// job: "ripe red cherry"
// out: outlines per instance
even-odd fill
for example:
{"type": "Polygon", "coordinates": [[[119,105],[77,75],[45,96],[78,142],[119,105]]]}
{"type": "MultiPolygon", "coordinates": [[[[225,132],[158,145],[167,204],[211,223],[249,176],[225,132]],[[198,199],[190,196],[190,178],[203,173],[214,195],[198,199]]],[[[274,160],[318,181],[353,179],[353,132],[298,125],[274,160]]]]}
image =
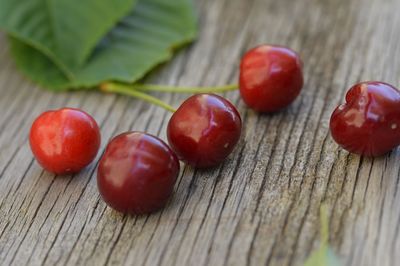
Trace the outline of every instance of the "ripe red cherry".
{"type": "Polygon", "coordinates": [[[241,96],[245,103],[254,110],[261,112],[274,112],[286,107],[294,101],[300,93],[303,86],[303,82],[302,63],[298,55],[293,51],[284,47],[264,45],[255,48],[247,52],[241,60],[239,84],[241,96]]]}
{"type": "Polygon", "coordinates": [[[197,94],[187,99],[172,116],[168,124],[167,133],[168,139],[172,149],[174,150],[180,159],[193,166],[200,167],[212,167],[222,162],[232,151],[240,138],[242,122],[239,114],[236,108],[227,100],[219,96],[211,94],[197,94]]]}
{"type": "Polygon", "coordinates": [[[106,149],[100,161],[98,169],[97,182],[100,193],[105,202],[111,207],[123,213],[138,214],[150,213],[159,209],[165,205],[173,192],[173,188],[179,173],[179,162],[176,156],[170,148],[161,140],[156,137],[140,132],[128,132],[120,135],[111,140],[106,149]]]}
{"type": "Polygon", "coordinates": [[[330,127],[333,138],[337,143],[350,152],[368,156],[378,156],[388,152],[400,144],[400,92],[394,87],[388,84],[380,82],[365,82],[354,85],[346,94],[346,102],[336,108],[332,115],[330,122],[330,127]]]}
{"type": "Polygon", "coordinates": [[[93,161],[98,151],[100,144],[100,135],[99,128],[96,122],[90,115],[79,109],[67,108],[56,110],[48,111],[41,114],[34,122],[30,131],[30,145],[32,151],[39,164],[45,169],[58,175],[74,173],[78,172],[93,161]]]}

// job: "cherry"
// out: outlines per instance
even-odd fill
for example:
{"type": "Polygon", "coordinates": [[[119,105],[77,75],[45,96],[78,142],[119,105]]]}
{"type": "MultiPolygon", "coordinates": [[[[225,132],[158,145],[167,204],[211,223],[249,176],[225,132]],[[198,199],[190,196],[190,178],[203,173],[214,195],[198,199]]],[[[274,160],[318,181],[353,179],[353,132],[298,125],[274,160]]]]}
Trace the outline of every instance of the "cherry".
{"type": "Polygon", "coordinates": [[[173,188],[179,173],[179,162],[176,156],[170,148],[161,140],[156,137],[140,132],[126,132],[116,137],[108,144],[99,164],[97,178],[97,182],[100,193],[105,202],[111,207],[123,213],[138,214],[149,213],[159,209],[165,205],[173,192],[173,188]]]}
{"type": "Polygon", "coordinates": [[[167,133],[168,140],[171,147],[176,153],[180,159],[193,166],[200,167],[212,167],[222,162],[233,150],[240,137],[242,124],[240,116],[236,108],[227,100],[222,97],[212,94],[198,94],[187,98],[172,116],[168,124],[167,133]]]}
{"type": "Polygon", "coordinates": [[[342,147],[350,152],[368,156],[378,156],[388,152],[400,144],[400,92],[394,87],[388,84],[381,82],[374,81],[370,82],[363,82],[355,85],[346,93],[346,102],[336,108],[331,117],[330,124],[331,133],[335,141],[342,147]]]}
{"type": "Polygon", "coordinates": [[[42,113],[33,123],[30,132],[30,144],[33,154],[41,166],[45,169],[56,174],[65,174],[76,173],[92,162],[98,151],[100,144],[100,135],[99,128],[96,122],[90,115],[79,109],[67,108],[57,110],[53,110],[42,113]]]}
{"type": "Polygon", "coordinates": [[[300,93],[303,85],[302,63],[298,55],[293,51],[287,48],[276,46],[262,45],[248,51],[241,60],[239,84],[241,97],[248,106],[257,111],[262,112],[274,112],[286,107],[294,101],[300,93]]]}

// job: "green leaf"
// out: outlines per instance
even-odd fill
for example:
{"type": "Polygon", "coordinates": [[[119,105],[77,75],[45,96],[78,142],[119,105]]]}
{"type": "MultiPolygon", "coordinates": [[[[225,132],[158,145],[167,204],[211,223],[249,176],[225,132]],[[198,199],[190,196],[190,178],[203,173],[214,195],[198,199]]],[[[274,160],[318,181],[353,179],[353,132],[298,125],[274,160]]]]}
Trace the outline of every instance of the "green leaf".
{"type": "Polygon", "coordinates": [[[101,38],[114,27],[117,22],[131,11],[134,5],[135,0],[29,0],[25,1],[7,0],[0,0],[0,28],[4,29],[8,34],[30,45],[51,59],[58,67],[64,71],[66,75],[71,75],[67,68],[82,64],[91,53],[101,38]]]}
{"type": "Polygon", "coordinates": [[[340,266],[341,264],[338,257],[335,254],[331,247],[329,247],[329,225],[327,209],[326,205],[322,204],[320,209],[321,237],[321,246],[315,251],[309,257],[304,264],[304,266],[340,266]]]}
{"type": "Polygon", "coordinates": [[[69,69],[73,77],[64,75],[62,71],[54,71],[55,66],[52,60],[48,60],[45,55],[30,45],[22,42],[15,38],[11,38],[11,48],[18,67],[30,78],[45,87],[56,90],[62,90],[70,88],[94,87],[102,82],[111,80],[130,83],[134,82],[140,79],[149,71],[157,65],[168,60],[172,57],[174,49],[193,40],[196,35],[196,21],[191,0],[138,0],[133,12],[119,22],[99,44],[85,65],[69,69]],[[47,74],[50,69],[51,75],[47,74]]]}
{"type": "Polygon", "coordinates": [[[47,88],[51,88],[55,90],[60,90],[69,84],[69,81],[62,71],[48,58],[36,49],[31,47],[19,40],[11,37],[10,40],[11,52],[18,68],[24,73],[32,80],[38,84],[42,87],[47,88]]]}

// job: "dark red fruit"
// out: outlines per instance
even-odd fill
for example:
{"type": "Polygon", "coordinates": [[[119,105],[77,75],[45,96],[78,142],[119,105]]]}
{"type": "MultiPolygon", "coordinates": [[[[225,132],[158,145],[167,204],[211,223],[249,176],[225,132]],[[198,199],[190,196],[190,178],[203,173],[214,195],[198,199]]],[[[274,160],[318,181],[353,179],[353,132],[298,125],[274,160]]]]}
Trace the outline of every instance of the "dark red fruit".
{"type": "Polygon", "coordinates": [[[337,143],[350,152],[368,156],[378,156],[388,152],[400,144],[400,92],[394,87],[388,84],[380,82],[365,82],[354,85],[346,94],[346,102],[336,108],[332,115],[330,122],[330,127],[333,138],[337,143]]]}
{"type": "Polygon", "coordinates": [[[165,205],[172,194],[175,183],[179,173],[179,162],[176,156],[170,148],[161,140],[156,137],[140,132],[127,132],[116,137],[109,143],[99,163],[97,178],[98,187],[101,195],[106,203],[113,208],[123,213],[138,214],[149,213],[159,209],[165,205]]]}
{"type": "Polygon", "coordinates": [[[247,52],[241,60],[240,71],[240,89],[241,97],[248,106],[257,111],[262,112],[274,112],[286,107],[294,101],[300,93],[303,86],[303,82],[302,63],[298,55],[290,49],[284,47],[263,45],[255,48],[247,52]]]}
{"type": "Polygon", "coordinates": [[[64,108],[59,110],[43,112],[34,122],[30,131],[30,146],[35,157],[41,166],[45,169],[56,174],[68,174],[78,172],[93,161],[98,151],[100,144],[100,135],[99,128],[96,122],[90,115],[79,109],[68,108],[64,108]]]}
{"type": "Polygon", "coordinates": [[[187,99],[172,116],[169,122],[167,132],[168,139],[172,149],[174,150],[180,159],[193,166],[200,167],[211,167],[219,164],[231,153],[240,138],[242,122],[239,114],[236,108],[227,100],[222,97],[211,94],[197,94],[187,99]]]}

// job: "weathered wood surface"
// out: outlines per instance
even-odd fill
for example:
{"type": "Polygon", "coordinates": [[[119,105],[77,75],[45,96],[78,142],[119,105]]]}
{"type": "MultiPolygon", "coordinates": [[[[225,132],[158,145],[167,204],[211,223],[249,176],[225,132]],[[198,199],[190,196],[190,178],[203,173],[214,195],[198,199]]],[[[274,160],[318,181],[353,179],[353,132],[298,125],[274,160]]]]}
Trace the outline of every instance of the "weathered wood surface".
{"type": "MultiPolygon", "coordinates": [[[[383,80],[399,86],[400,68],[400,0],[198,0],[196,4],[201,18],[201,34],[198,41],[152,75],[151,81],[165,84],[198,85],[224,84],[237,81],[239,59],[245,50],[261,43],[271,43],[287,45],[300,52],[304,62],[306,83],[301,96],[289,109],[273,115],[260,115],[246,108],[235,91],[225,95],[239,106],[244,122],[243,138],[234,153],[221,167],[205,171],[185,167],[177,185],[175,196],[164,210],[149,216],[137,217],[124,216],[108,208],[100,198],[96,186],[96,163],[76,176],[57,177],[42,170],[33,159],[28,145],[27,136],[32,120],[42,111],[63,106],[80,107],[94,115],[101,126],[103,140],[102,149],[110,137],[127,130],[139,130],[165,137],[165,127],[170,114],[162,109],[124,97],[102,94],[94,91],[56,94],[39,89],[19,75],[11,61],[4,36],[0,36],[0,259],[1,265],[121,265],[300,265],[319,243],[319,207],[322,201],[328,203],[330,219],[330,241],[345,265],[398,265],[400,261],[400,195],[399,191],[400,151],[396,150],[383,158],[369,159],[350,154],[337,147],[329,135],[328,123],[331,112],[342,99],[346,88],[360,80],[383,80]]],[[[176,106],[187,96],[156,94],[176,106]]]]}

